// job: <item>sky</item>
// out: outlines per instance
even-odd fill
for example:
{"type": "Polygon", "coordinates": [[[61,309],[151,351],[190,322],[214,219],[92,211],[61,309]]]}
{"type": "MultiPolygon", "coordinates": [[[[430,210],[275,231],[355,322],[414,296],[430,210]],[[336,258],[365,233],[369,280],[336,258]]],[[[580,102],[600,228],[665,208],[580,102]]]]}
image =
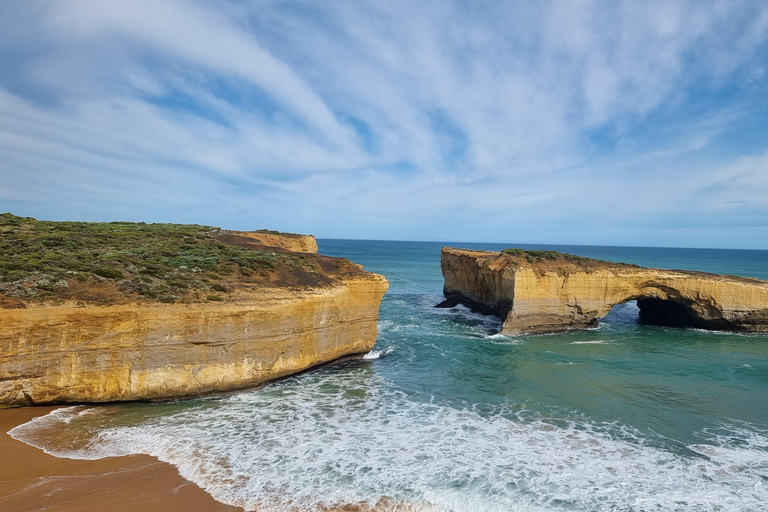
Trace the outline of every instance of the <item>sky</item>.
{"type": "Polygon", "coordinates": [[[0,0],[0,211],[49,220],[184,222],[247,230],[267,228],[331,238],[768,249],[768,4],[763,0],[384,1],[0,0]]]}

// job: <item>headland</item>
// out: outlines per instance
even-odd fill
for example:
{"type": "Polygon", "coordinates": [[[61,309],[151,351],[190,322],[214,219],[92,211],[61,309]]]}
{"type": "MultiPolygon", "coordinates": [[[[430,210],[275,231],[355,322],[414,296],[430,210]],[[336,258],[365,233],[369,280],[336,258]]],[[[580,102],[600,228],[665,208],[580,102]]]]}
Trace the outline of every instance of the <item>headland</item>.
{"type": "Polygon", "coordinates": [[[0,222],[0,405],[15,405],[171,399],[247,388],[344,357],[369,351],[376,342],[379,303],[388,286],[386,279],[344,259],[317,255],[315,237],[266,231],[234,232],[207,226],[170,224],[51,222],[2,214],[0,222]]]}

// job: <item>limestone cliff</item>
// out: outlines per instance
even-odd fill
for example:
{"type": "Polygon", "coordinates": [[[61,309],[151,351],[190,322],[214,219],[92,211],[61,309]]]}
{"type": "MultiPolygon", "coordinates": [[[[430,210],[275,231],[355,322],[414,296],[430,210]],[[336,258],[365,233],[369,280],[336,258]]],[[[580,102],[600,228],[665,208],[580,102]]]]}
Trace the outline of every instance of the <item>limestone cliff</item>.
{"type": "Polygon", "coordinates": [[[271,231],[262,230],[258,231],[232,231],[232,234],[254,240],[257,243],[264,246],[281,248],[292,252],[309,253],[317,253],[318,247],[315,237],[311,235],[305,235],[281,233],[271,231]]]}
{"type": "Polygon", "coordinates": [[[388,286],[386,279],[344,259],[318,255],[314,237],[270,232],[234,232],[206,226],[169,224],[52,222],[0,214],[0,405],[137,400],[182,397],[249,387],[346,356],[370,351],[376,340],[379,304],[388,286]]]}
{"type": "Polygon", "coordinates": [[[345,356],[370,351],[376,340],[379,303],[388,285],[384,277],[367,273],[343,279],[333,286],[298,291],[274,289],[239,294],[225,303],[187,304],[142,303],[79,307],[75,304],[32,304],[25,308],[0,310],[0,404],[34,404],[68,402],[96,402],[178,397],[246,388],[345,356]]]}
{"type": "Polygon", "coordinates": [[[768,282],[755,279],[702,273],[643,268],[542,251],[510,250],[506,253],[480,252],[443,247],[441,265],[445,280],[444,293],[447,299],[500,317],[503,321],[502,332],[506,334],[555,332],[593,326],[617,304],[637,299],[642,320],[655,324],[753,332],[768,332],[768,282]]]}

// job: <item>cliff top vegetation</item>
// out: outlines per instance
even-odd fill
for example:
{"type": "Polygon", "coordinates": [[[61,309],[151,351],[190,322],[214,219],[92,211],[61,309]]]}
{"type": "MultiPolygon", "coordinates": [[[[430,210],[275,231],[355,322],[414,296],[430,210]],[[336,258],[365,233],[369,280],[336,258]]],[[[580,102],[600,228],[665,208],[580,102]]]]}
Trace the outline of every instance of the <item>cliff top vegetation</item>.
{"type": "Polygon", "coordinates": [[[611,262],[592,258],[549,250],[529,250],[518,248],[508,248],[501,251],[502,254],[513,258],[516,264],[520,263],[524,260],[538,271],[555,270],[562,273],[570,267],[577,267],[582,270],[594,270],[602,268],[609,268],[624,267],[639,268],[638,265],[611,262]]]}
{"type": "MultiPolygon", "coordinates": [[[[357,267],[345,260],[311,254],[295,253],[276,248],[263,246],[252,240],[215,227],[198,225],[133,223],[127,222],[66,222],[46,221],[0,213],[0,298],[7,304],[26,300],[56,299],[106,303],[136,300],[168,302],[222,301],[230,291],[247,286],[321,286],[329,283],[333,274],[356,271],[357,267]]],[[[288,235],[277,232],[261,230],[270,234],[288,235]]]]}
{"type": "MultiPolygon", "coordinates": [[[[504,254],[517,257],[523,257],[530,263],[536,263],[548,260],[553,260],[564,259],[568,261],[579,263],[585,262],[591,259],[581,256],[575,255],[549,250],[529,250],[517,248],[508,248],[501,251],[504,254]]],[[[592,260],[595,261],[603,261],[601,260],[592,260]]]]}
{"type": "Polygon", "coordinates": [[[300,238],[306,236],[302,234],[299,234],[283,232],[278,231],[274,230],[264,229],[254,230],[254,233],[266,234],[280,236],[288,238],[300,238]]]}

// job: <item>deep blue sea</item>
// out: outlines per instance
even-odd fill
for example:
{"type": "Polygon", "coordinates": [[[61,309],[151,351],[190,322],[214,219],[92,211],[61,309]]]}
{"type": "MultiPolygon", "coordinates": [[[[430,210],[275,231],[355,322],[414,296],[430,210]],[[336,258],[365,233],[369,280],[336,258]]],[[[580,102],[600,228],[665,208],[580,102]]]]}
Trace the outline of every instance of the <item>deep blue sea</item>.
{"type": "MultiPolygon", "coordinates": [[[[320,253],[345,257],[389,278],[390,288],[382,302],[377,347],[365,360],[317,369],[255,390],[227,396],[161,404],[137,404],[64,408],[13,430],[12,435],[60,456],[90,458],[136,453],[151,454],[176,466],[182,474],[222,502],[265,511],[308,511],[345,503],[379,504],[376,510],[481,511],[763,511],[768,507],[768,337],[640,325],[635,303],[617,305],[596,329],[541,336],[501,336],[499,319],[472,313],[465,308],[434,309],[442,298],[441,245],[498,250],[510,245],[490,244],[319,240],[320,253]]],[[[655,267],[698,270],[768,279],[768,251],[514,245],[518,247],[551,249],[591,257],[655,267]]]]}

